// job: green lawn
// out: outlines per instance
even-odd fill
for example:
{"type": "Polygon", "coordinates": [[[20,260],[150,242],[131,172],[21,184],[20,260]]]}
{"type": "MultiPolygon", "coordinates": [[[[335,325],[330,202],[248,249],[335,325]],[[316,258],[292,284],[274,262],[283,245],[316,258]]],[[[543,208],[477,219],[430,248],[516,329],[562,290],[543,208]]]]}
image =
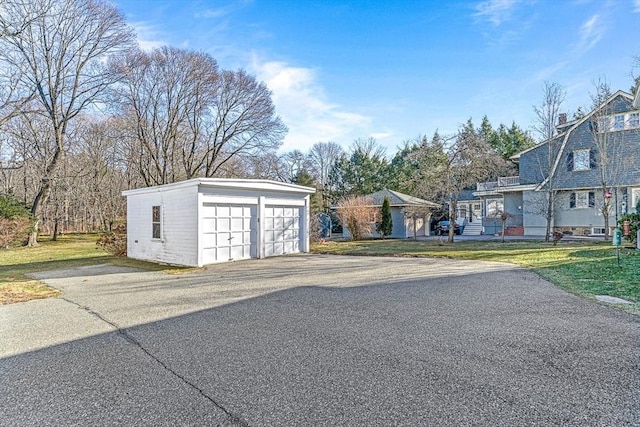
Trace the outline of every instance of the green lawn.
{"type": "Polygon", "coordinates": [[[634,302],[633,306],[624,306],[631,311],[640,313],[640,254],[630,248],[622,248],[620,252],[620,266],[617,265],[616,249],[608,242],[584,242],[560,241],[556,247],[551,243],[536,241],[508,241],[504,243],[496,241],[463,241],[452,244],[439,242],[435,240],[423,241],[401,240],[371,240],[355,242],[327,242],[323,244],[312,244],[312,252],[332,254],[412,257],[444,257],[448,258],[506,262],[529,268],[556,285],[572,293],[586,297],[597,295],[607,295],[614,296],[634,302]]]}
{"type": "Polygon", "coordinates": [[[118,257],[114,257],[96,246],[98,236],[94,234],[74,234],[59,237],[57,241],[42,240],[39,247],[32,248],[24,247],[0,250],[0,304],[4,304],[60,295],[58,291],[45,286],[39,282],[26,277],[27,273],[89,265],[104,264],[109,264],[172,272],[185,271],[183,269],[118,257]]]}

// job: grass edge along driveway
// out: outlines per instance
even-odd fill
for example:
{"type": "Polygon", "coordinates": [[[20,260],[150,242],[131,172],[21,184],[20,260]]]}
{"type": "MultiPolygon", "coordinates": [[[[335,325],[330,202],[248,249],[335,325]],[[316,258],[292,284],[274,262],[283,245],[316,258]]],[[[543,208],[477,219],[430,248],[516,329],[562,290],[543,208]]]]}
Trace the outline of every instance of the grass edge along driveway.
{"type": "Polygon", "coordinates": [[[510,263],[530,269],[557,286],[573,294],[592,299],[597,295],[609,295],[633,302],[633,304],[616,305],[630,312],[640,314],[640,254],[634,248],[620,248],[620,266],[618,266],[615,248],[608,242],[578,241],[561,241],[555,247],[552,243],[540,241],[508,241],[503,243],[498,241],[460,241],[452,244],[433,240],[389,240],[335,241],[312,244],[310,252],[320,254],[412,257],[443,257],[457,259],[502,262],[510,263]]]}
{"type": "Polygon", "coordinates": [[[51,241],[44,238],[40,241],[40,246],[32,248],[22,247],[0,250],[0,305],[52,297],[56,297],[61,295],[60,291],[47,286],[26,276],[30,273],[51,270],[102,264],[109,264],[170,273],[176,273],[194,270],[187,268],[173,267],[120,257],[114,257],[95,245],[99,235],[93,234],[70,234],[59,236],[57,241],[51,241]]]}

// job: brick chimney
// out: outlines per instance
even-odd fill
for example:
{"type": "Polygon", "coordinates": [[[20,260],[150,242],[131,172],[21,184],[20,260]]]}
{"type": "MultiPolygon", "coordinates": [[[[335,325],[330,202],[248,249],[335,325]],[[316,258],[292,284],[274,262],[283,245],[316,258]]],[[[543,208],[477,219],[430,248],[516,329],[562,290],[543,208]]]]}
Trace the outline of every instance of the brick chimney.
{"type": "Polygon", "coordinates": [[[565,113],[560,113],[558,117],[558,124],[559,126],[563,125],[567,123],[567,114],[565,113]]]}

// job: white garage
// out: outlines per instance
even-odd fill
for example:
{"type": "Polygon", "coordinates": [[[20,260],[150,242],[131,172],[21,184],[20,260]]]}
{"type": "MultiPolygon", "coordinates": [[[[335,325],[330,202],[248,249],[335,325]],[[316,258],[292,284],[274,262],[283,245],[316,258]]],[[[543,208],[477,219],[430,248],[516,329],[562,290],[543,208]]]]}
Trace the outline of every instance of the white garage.
{"type": "Polygon", "coordinates": [[[274,256],[309,251],[309,197],[315,190],[311,188],[272,181],[211,178],[197,178],[172,184],[126,191],[122,194],[127,197],[127,244],[128,256],[132,258],[188,266],[199,266],[226,261],[274,256]]]}

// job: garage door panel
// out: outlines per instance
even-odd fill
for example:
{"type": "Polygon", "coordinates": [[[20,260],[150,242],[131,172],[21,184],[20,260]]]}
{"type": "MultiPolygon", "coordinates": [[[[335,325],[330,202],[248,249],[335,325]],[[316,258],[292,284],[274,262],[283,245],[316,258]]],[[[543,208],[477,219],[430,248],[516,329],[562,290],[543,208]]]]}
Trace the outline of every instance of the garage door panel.
{"type": "Polygon", "coordinates": [[[208,233],[215,232],[216,230],[216,222],[215,218],[203,218],[202,223],[202,232],[204,233],[208,233]]]}
{"type": "Polygon", "coordinates": [[[244,218],[231,217],[230,222],[230,230],[244,230],[245,228],[245,222],[244,218]]]}
{"type": "Polygon", "coordinates": [[[265,240],[264,244],[265,252],[265,256],[274,256],[289,253],[299,252],[300,244],[300,208],[287,206],[270,206],[265,209],[265,240]]]}
{"type": "Polygon", "coordinates": [[[203,247],[204,248],[215,248],[217,245],[217,238],[216,234],[212,233],[203,233],[202,237],[203,247]]]}
{"type": "Polygon", "coordinates": [[[218,217],[216,221],[216,230],[219,234],[219,232],[223,232],[230,231],[231,229],[231,218],[222,217],[218,217]]]}
{"type": "Polygon", "coordinates": [[[205,216],[202,222],[202,232],[203,264],[228,261],[234,259],[243,259],[257,256],[257,207],[249,205],[215,204],[204,204],[203,209],[205,216]]]}

